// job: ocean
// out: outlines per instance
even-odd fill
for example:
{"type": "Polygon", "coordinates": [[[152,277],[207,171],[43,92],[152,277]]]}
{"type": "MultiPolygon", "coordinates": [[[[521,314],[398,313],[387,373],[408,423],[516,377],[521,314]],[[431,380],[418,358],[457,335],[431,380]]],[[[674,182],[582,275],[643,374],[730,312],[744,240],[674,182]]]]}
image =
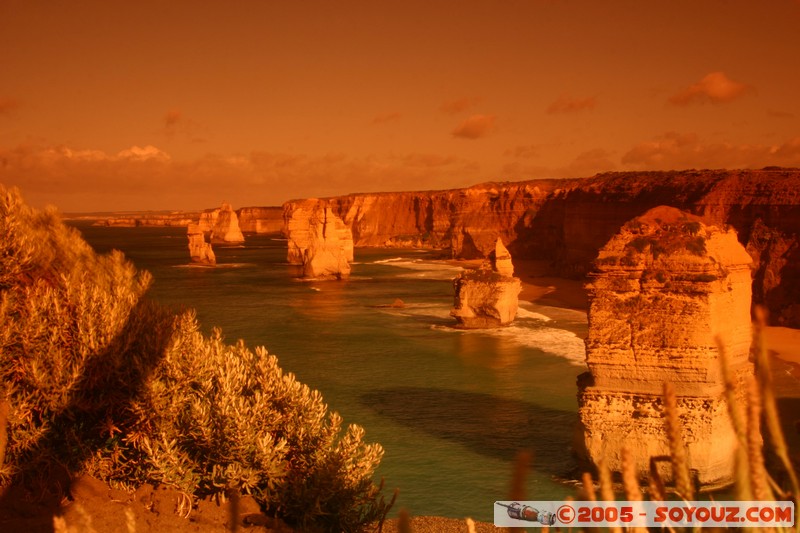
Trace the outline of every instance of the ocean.
{"type": "Polygon", "coordinates": [[[349,281],[300,281],[297,267],[286,264],[286,242],[275,236],[248,236],[244,246],[214,247],[219,265],[213,268],[190,265],[185,228],[98,228],[85,222],[70,222],[99,253],[120,249],[138,268],[150,271],[155,280],[149,296],[176,309],[194,308],[206,334],[219,327],[229,343],[242,339],[251,347],[262,345],[278,357],[281,367],[321,393],[330,409],[339,412],[346,422],[364,426],[368,442],[379,442],[386,451],[375,480],[385,479],[387,500],[395,487],[401,490],[392,514],[402,507],[415,516],[431,515],[492,521],[494,501],[508,498],[514,454],[525,448],[534,454],[525,499],[551,500],[574,494],[575,463],[570,451],[577,421],[576,377],[585,370],[583,341],[587,328],[585,312],[523,302],[512,326],[494,330],[466,331],[454,329],[452,280],[461,269],[438,258],[438,252],[408,249],[357,249],[349,281]],[[405,302],[402,308],[389,307],[397,298],[405,302]]]}

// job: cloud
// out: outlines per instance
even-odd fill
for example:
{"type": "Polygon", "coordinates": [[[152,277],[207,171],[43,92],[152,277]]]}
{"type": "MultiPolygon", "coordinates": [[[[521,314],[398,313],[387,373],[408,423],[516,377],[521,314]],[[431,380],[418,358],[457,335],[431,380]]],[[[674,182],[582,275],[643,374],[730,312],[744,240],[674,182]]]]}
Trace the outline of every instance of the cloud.
{"type": "Polygon", "coordinates": [[[166,112],[163,117],[163,125],[160,132],[168,138],[172,138],[178,135],[193,143],[201,143],[207,140],[199,134],[203,129],[197,122],[185,116],[183,112],[177,109],[171,109],[166,112]]]}
{"type": "Polygon", "coordinates": [[[792,138],[781,144],[771,145],[723,142],[706,142],[694,133],[683,133],[669,132],[648,141],[637,144],[622,156],[621,163],[629,168],[647,170],[661,170],[695,168],[760,168],[766,166],[800,166],[800,137],[792,138]]]}
{"type": "Polygon", "coordinates": [[[731,80],[722,72],[712,72],[703,77],[699,82],[691,85],[682,91],[669,98],[669,102],[676,105],[687,105],[695,103],[724,103],[732,101],[742,96],[753,89],[751,86],[731,80]]]}
{"type": "Polygon", "coordinates": [[[480,102],[480,98],[474,97],[463,97],[455,100],[449,101],[442,103],[439,109],[444,113],[452,115],[465,111],[473,107],[480,102]]]}
{"type": "Polygon", "coordinates": [[[8,97],[0,97],[0,116],[4,115],[9,116],[21,106],[18,100],[8,97]]]}
{"type": "Polygon", "coordinates": [[[473,115],[460,123],[451,133],[455,137],[467,139],[476,139],[487,136],[493,130],[496,117],[493,115],[473,115]]]}
{"type": "Polygon", "coordinates": [[[211,154],[188,160],[178,160],[153,145],[131,147],[113,154],[98,150],[27,144],[8,149],[0,148],[0,183],[20,187],[28,201],[37,206],[52,204],[67,212],[98,210],[197,209],[215,206],[225,197],[236,206],[277,205],[292,198],[339,195],[355,192],[373,192],[456,187],[470,181],[481,181],[480,168],[474,161],[446,154],[424,153],[409,153],[355,157],[343,153],[311,154],[259,151],[240,154],[216,155],[211,154]]]}
{"type": "Polygon", "coordinates": [[[590,110],[594,109],[597,103],[595,97],[579,98],[573,98],[566,96],[562,96],[548,106],[547,111],[548,114],[571,113],[586,110],[590,110]]]}
{"type": "Polygon", "coordinates": [[[530,165],[518,160],[503,166],[504,174],[510,179],[561,178],[570,178],[591,176],[600,172],[615,170],[618,165],[611,159],[614,153],[602,148],[594,148],[578,154],[574,159],[565,165],[557,166],[530,165]]]}
{"type": "Polygon", "coordinates": [[[388,113],[382,114],[376,116],[371,120],[372,124],[382,124],[400,119],[402,116],[402,114],[398,112],[392,112],[388,113]]]}
{"type": "Polygon", "coordinates": [[[529,159],[540,156],[540,148],[535,145],[521,145],[513,148],[506,149],[503,154],[505,156],[525,159],[529,159]]]}
{"type": "Polygon", "coordinates": [[[784,111],[776,110],[768,110],[767,115],[774,118],[787,119],[792,119],[797,116],[793,113],[784,111]]]}
{"type": "Polygon", "coordinates": [[[169,110],[164,116],[164,125],[165,131],[170,132],[174,132],[175,127],[180,121],[182,117],[181,111],[177,110],[169,110]]]}
{"type": "Polygon", "coordinates": [[[130,148],[120,151],[117,155],[117,159],[124,159],[138,161],[145,161],[153,159],[163,161],[168,161],[170,158],[169,154],[151,145],[144,146],[146,147],[133,146],[130,148]]]}

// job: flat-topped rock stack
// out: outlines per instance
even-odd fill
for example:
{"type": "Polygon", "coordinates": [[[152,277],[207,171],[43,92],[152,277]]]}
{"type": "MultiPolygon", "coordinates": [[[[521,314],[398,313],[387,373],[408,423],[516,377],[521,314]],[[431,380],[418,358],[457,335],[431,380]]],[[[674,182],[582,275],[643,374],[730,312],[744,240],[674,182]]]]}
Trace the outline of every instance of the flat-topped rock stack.
{"type": "Polygon", "coordinates": [[[674,384],[690,469],[701,485],[724,485],[732,480],[736,440],[728,415],[717,342],[719,337],[735,376],[741,380],[753,371],[748,359],[751,340],[751,259],[733,231],[704,224],[699,218],[662,205],[627,223],[600,251],[587,286],[590,302],[586,360],[590,372],[579,377],[579,414],[583,429],[583,441],[588,459],[597,464],[601,458],[612,471],[621,471],[621,450],[624,445],[632,451],[639,473],[647,473],[650,457],[669,455],[662,400],[664,382],[674,384]]]}
{"type": "Polygon", "coordinates": [[[513,276],[513,267],[511,256],[502,241],[498,238],[487,262],[478,269],[466,270],[454,279],[455,300],[451,316],[455,317],[459,327],[467,329],[493,328],[508,325],[514,320],[518,307],[518,297],[521,290],[521,280],[513,276]]]}
{"type": "Polygon", "coordinates": [[[341,279],[349,277],[354,250],[352,234],[350,230],[331,208],[321,204],[313,198],[293,211],[285,223],[288,240],[287,262],[303,266],[303,277],[314,279],[341,279]]]}
{"type": "Polygon", "coordinates": [[[187,229],[188,243],[191,258],[193,262],[208,265],[216,265],[216,258],[210,243],[206,242],[204,233],[198,224],[189,224],[187,229]]]}

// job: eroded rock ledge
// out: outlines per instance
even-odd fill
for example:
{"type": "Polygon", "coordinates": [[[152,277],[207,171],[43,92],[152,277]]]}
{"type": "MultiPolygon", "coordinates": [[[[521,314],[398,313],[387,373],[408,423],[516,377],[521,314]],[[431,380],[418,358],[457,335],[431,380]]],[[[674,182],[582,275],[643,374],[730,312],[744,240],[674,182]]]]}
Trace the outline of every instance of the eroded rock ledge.
{"type": "Polygon", "coordinates": [[[583,426],[584,453],[595,465],[602,457],[611,471],[621,471],[621,448],[628,446],[642,475],[647,471],[650,457],[669,455],[662,404],[663,383],[672,382],[676,391],[690,468],[700,484],[714,486],[728,483],[733,479],[735,438],[728,416],[716,337],[720,337],[734,374],[741,380],[753,371],[748,359],[751,336],[751,260],[733,230],[704,224],[701,219],[669,207],[657,207],[627,223],[599,252],[589,285],[589,332],[586,342],[588,373],[579,378],[579,416],[583,426]]]}
{"type": "Polygon", "coordinates": [[[489,260],[479,268],[466,270],[454,279],[455,300],[451,316],[455,317],[459,327],[467,329],[493,328],[508,325],[514,320],[518,307],[518,297],[521,290],[521,280],[513,276],[513,266],[510,254],[500,239],[497,239],[494,250],[490,253],[489,260]]]}

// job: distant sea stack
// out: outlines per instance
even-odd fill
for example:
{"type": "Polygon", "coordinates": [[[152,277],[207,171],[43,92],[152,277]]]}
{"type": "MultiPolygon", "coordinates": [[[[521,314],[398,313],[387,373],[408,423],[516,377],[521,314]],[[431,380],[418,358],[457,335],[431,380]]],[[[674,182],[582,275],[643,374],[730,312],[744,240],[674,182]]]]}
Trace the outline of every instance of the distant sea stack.
{"type": "Polygon", "coordinates": [[[211,235],[211,242],[215,243],[232,244],[243,243],[245,239],[239,226],[237,214],[228,203],[223,203],[217,215],[212,228],[211,235]]]}
{"type": "Polygon", "coordinates": [[[311,199],[297,209],[293,210],[290,217],[286,222],[288,241],[287,262],[303,266],[303,277],[314,279],[342,279],[350,276],[350,263],[353,259],[353,240],[351,231],[330,207],[326,207],[315,199],[311,199]]]}
{"type": "Polygon", "coordinates": [[[579,377],[579,412],[586,455],[596,465],[601,458],[612,471],[621,471],[621,450],[624,445],[630,449],[640,475],[647,473],[650,457],[669,455],[662,400],[664,382],[674,384],[690,469],[702,485],[719,486],[733,481],[736,439],[729,417],[715,336],[719,335],[734,374],[740,381],[754,372],[748,357],[751,340],[751,259],[733,230],[706,224],[699,218],[670,207],[658,207],[625,224],[600,251],[587,287],[590,301],[588,335],[586,342],[588,373],[579,377]]]}
{"type": "Polygon", "coordinates": [[[495,248],[491,253],[489,261],[477,269],[464,270],[453,282],[455,292],[454,307],[450,315],[456,318],[459,327],[467,329],[493,328],[508,325],[514,320],[518,307],[518,297],[521,290],[521,280],[513,276],[513,267],[510,254],[500,239],[496,239],[495,248]]]}
{"type": "Polygon", "coordinates": [[[187,229],[188,243],[191,258],[193,262],[208,265],[216,265],[216,259],[211,244],[205,241],[205,235],[198,224],[189,224],[187,229]]]}

